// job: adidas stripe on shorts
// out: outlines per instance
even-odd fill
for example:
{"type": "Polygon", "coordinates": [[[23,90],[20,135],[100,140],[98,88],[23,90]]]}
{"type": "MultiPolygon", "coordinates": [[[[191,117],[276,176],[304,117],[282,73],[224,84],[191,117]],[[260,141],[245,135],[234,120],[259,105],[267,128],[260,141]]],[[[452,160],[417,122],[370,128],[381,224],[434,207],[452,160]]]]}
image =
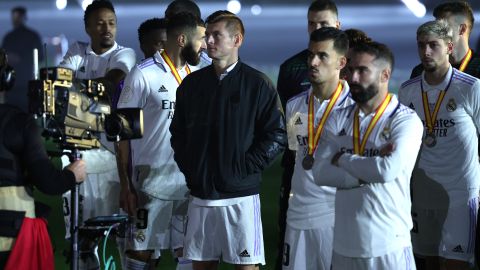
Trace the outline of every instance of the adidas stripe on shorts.
{"type": "Polygon", "coordinates": [[[190,200],[188,211],[188,220],[185,238],[184,253],[185,258],[196,261],[216,261],[221,260],[230,264],[265,264],[264,249],[259,194],[248,196],[237,204],[226,206],[199,206],[190,200]]]}

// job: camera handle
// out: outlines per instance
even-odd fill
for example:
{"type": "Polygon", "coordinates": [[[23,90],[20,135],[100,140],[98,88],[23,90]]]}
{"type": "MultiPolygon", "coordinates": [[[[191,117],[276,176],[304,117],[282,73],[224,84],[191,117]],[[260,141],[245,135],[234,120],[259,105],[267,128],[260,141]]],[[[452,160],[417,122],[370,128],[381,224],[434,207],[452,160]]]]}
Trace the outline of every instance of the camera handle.
{"type": "MultiPolygon", "coordinates": [[[[79,247],[78,243],[79,233],[79,226],[78,222],[79,216],[79,184],[77,183],[74,188],[71,189],[71,215],[70,219],[71,249],[71,259],[70,264],[71,262],[70,269],[73,270],[79,270],[79,247]]],[[[76,161],[81,159],[81,154],[79,149],[74,148],[69,156],[70,162],[76,161]]]]}

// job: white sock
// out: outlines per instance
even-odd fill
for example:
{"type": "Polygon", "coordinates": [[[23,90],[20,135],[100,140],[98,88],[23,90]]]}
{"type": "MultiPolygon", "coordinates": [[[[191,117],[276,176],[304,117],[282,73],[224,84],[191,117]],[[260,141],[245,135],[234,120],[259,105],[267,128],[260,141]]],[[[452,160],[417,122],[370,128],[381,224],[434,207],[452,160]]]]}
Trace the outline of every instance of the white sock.
{"type": "Polygon", "coordinates": [[[150,263],[136,260],[131,258],[127,257],[125,261],[126,261],[126,269],[129,270],[149,270],[150,266],[150,263]]]}
{"type": "Polygon", "coordinates": [[[183,257],[177,257],[178,261],[177,265],[176,270],[193,270],[192,263],[192,261],[183,257]]]}

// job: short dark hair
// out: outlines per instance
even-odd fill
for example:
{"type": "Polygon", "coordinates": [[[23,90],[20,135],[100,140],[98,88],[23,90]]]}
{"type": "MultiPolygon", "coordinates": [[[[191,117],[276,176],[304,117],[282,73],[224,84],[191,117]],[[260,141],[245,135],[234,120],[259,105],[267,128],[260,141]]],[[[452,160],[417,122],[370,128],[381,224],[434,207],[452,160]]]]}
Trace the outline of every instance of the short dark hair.
{"type": "Polygon", "coordinates": [[[391,50],[384,44],[374,41],[370,41],[372,42],[361,42],[357,44],[352,49],[354,53],[365,53],[374,56],[374,60],[382,60],[386,62],[390,67],[393,72],[394,62],[394,56],[391,50]]]}
{"type": "Polygon", "coordinates": [[[194,34],[198,26],[205,26],[203,20],[191,13],[187,12],[182,12],[172,16],[172,17],[167,20],[167,26],[166,30],[167,34],[167,40],[171,39],[170,38],[183,32],[187,34],[190,38],[194,34]]]}
{"type": "Polygon", "coordinates": [[[166,29],[167,25],[166,19],[162,18],[151,18],[141,23],[141,24],[138,29],[138,39],[141,44],[143,40],[147,34],[154,30],[163,29],[167,30],[166,29]]]}
{"type": "Polygon", "coordinates": [[[330,11],[336,15],[338,18],[338,10],[336,5],[335,2],[328,0],[319,0],[312,2],[312,3],[309,7],[308,12],[313,12],[326,11],[326,10],[330,11]]]}
{"type": "Polygon", "coordinates": [[[464,16],[467,20],[469,24],[470,25],[468,25],[470,33],[473,28],[474,24],[474,18],[473,11],[469,3],[465,1],[449,1],[451,2],[446,2],[439,5],[434,8],[433,14],[436,19],[440,19],[444,18],[445,14],[449,13],[453,15],[457,15],[464,16]]]}
{"type": "Polygon", "coordinates": [[[357,29],[351,28],[343,31],[345,32],[345,33],[348,37],[349,43],[349,47],[353,47],[357,45],[356,44],[363,42],[370,42],[373,40],[372,39],[368,37],[366,33],[364,31],[357,29]]]}
{"type": "Polygon", "coordinates": [[[90,15],[94,12],[100,9],[104,9],[103,8],[111,10],[114,14],[115,12],[114,8],[112,4],[109,0],[95,0],[89,5],[88,5],[84,13],[84,20],[85,28],[87,25],[87,21],[90,15]]]}
{"type": "Polygon", "coordinates": [[[310,42],[320,42],[329,40],[333,40],[333,46],[336,52],[342,55],[346,54],[349,48],[349,43],[348,36],[343,31],[333,27],[323,27],[313,31],[310,36],[310,42]]]}
{"type": "Polygon", "coordinates": [[[27,12],[27,9],[23,6],[17,6],[11,9],[11,13],[18,13],[20,15],[25,16],[27,12]]]}
{"type": "Polygon", "coordinates": [[[176,14],[183,12],[187,12],[191,13],[199,18],[201,18],[201,12],[197,4],[194,2],[190,0],[173,0],[167,7],[165,11],[165,18],[169,18],[176,14]]]}
{"type": "Polygon", "coordinates": [[[218,10],[207,17],[206,22],[206,24],[210,24],[217,23],[221,21],[225,21],[226,23],[226,27],[230,34],[232,34],[236,32],[240,32],[243,37],[245,34],[245,29],[242,20],[232,12],[225,10],[218,10]]]}

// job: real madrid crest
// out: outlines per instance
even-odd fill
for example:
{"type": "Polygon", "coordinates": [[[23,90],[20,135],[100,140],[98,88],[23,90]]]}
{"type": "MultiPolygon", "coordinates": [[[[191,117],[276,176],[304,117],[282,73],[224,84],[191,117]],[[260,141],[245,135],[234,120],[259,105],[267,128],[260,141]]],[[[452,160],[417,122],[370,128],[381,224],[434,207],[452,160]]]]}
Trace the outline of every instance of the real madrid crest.
{"type": "Polygon", "coordinates": [[[456,110],[457,106],[455,101],[452,97],[452,99],[450,99],[446,105],[446,108],[448,112],[452,112],[456,110]]]}
{"type": "Polygon", "coordinates": [[[146,238],[143,232],[142,231],[138,231],[135,238],[136,240],[137,241],[141,243],[143,243],[146,239],[146,238]]]}
{"type": "Polygon", "coordinates": [[[391,132],[389,127],[385,127],[381,133],[382,138],[386,141],[389,141],[391,137],[391,132]]]}

